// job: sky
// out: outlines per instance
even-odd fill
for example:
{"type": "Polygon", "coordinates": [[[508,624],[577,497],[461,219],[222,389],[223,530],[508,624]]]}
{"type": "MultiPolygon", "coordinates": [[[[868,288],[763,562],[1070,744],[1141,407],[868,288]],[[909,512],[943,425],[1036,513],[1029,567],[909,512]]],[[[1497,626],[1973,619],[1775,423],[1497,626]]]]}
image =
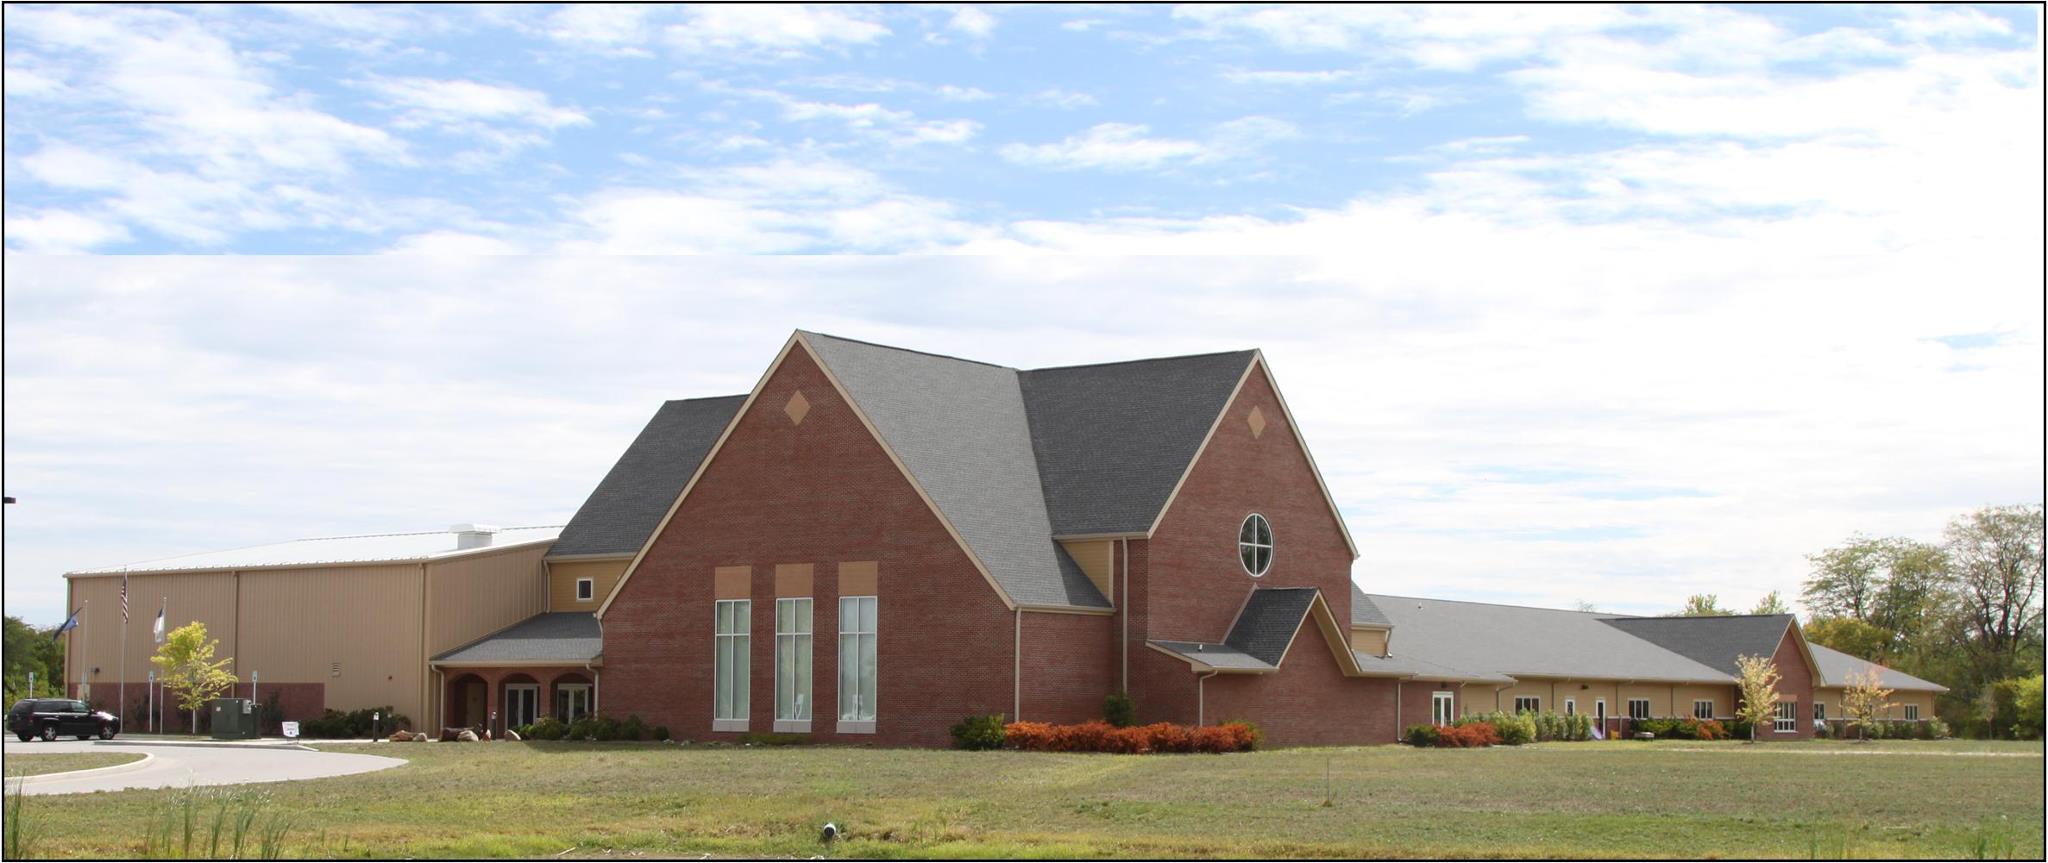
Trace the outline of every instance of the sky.
{"type": "Polygon", "coordinates": [[[5,7],[5,487],[5,610],[43,624],[63,619],[63,571],[299,537],[565,521],[663,399],[746,392],[796,327],[1024,367],[1261,347],[1363,553],[1352,574],[1368,591],[1656,614],[1702,591],[1742,608],[1772,589],[1796,596],[1809,555],[1860,532],[1937,540],[1946,520],[1981,505],[2040,502],[2043,488],[2043,110],[2038,6],[855,7],[5,7]]]}

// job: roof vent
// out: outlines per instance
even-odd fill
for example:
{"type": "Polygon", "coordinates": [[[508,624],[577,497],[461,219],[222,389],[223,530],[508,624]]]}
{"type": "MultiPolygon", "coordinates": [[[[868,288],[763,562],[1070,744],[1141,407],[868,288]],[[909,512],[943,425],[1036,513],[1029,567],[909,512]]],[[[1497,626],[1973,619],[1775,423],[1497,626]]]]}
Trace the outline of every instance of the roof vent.
{"type": "Polygon", "coordinates": [[[456,551],[487,547],[491,545],[493,534],[501,529],[498,526],[468,523],[452,524],[448,530],[456,534],[456,551]]]}

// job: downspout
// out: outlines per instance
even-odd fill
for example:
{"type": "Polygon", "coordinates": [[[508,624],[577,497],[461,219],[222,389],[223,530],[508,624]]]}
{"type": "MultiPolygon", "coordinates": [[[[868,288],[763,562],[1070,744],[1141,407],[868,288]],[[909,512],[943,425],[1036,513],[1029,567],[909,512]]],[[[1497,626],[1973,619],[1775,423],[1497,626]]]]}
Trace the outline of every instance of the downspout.
{"type": "Polygon", "coordinates": [[[1506,689],[1511,688],[1516,684],[1508,684],[1495,687],[1493,691],[1495,695],[1495,712],[1502,712],[1501,699],[1501,692],[1506,689]]]}
{"type": "Polygon", "coordinates": [[[1219,671],[1213,670],[1206,674],[1198,676],[1197,680],[1198,698],[1198,704],[1197,727],[1206,725],[1205,716],[1204,688],[1203,684],[1207,679],[1220,673],[1219,671]]]}
{"type": "Polygon", "coordinates": [[[1021,624],[1022,606],[1015,608],[1015,618],[1013,628],[1013,700],[1012,721],[1023,721],[1021,710],[1021,624]]]}
{"type": "Polygon", "coordinates": [[[1132,609],[1129,593],[1129,561],[1128,538],[1119,540],[1121,547],[1122,588],[1120,603],[1122,610],[1122,660],[1120,691],[1128,696],[1129,691],[1129,619],[1132,609]]]}
{"type": "Polygon", "coordinates": [[[595,717],[600,716],[599,709],[601,695],[600,674],[591,664],[591,660],[586,660],[583,665],[586,671],[590,674],[592,682],[592,688],[590,710],[590,716],[595,717]]]}

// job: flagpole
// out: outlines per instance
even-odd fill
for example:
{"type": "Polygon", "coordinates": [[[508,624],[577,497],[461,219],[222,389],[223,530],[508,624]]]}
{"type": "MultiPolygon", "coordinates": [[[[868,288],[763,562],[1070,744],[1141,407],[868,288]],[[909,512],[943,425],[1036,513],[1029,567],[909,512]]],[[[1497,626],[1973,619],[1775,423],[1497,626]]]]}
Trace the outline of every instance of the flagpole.
{"type": "Polygon", "coordinates": [[[128,576],[124,571],[121,596],[122,600],[123,624],[120,630],[118,670],[120,681],[117,687],[118,706],[115,714],[125,726],[126,719],[125,680],[126,637],[129,622],[128,605],[128,576]]]}

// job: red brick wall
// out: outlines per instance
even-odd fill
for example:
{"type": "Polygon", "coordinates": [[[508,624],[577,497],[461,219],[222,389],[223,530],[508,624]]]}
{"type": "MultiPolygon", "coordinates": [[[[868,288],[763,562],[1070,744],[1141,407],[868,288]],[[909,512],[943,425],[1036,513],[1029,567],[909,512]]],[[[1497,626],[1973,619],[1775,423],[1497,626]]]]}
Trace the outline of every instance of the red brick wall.
{"type": "Polygon", "coordinates": [[[813,734],[820,739],[891,744],[946,745],[949,726],[970,712],[1013,712],[1013,615],[799,344],[792,348],[606,613],[602,708],[609,715],[639,714],[647,723],[667,725],[678,739],[719,737],[712,733],[714,566],[753,567],[751,730],[769,732],[773,722],[774,566],[780,563],[814,564],[813,734]],[[877,734],[836,736],[837,564],[844,561],[878,561],[879,665],[877,734]],[[799,389],[811,407],[801,425],[792,424],[783,408],[799,389]]]}
{"type": "Polygon", "coordinates": [[[1799,642],[1799,636],[1789,627],[1772,658],[1780,677],[1777,688],[1781,700],[1796,702],[1797,730],[1795,734],[1776,733],[1765,727],[1757,728],[1757,739],[1803,739],[1813,737],[1812,708],[1815,675],[1799,642]]]}
{"type": "Polygon", "coordinates": [[[1237,719],[1251,720],[1262,728],[1268,745],[1318,745],[1388,743],[1394,739],[1395,681],[1385,678],[1346,678],[1314,622],[1307,622],[1277,672],[1261,675],[1218,674],[1204,682],[1204,720],[1210,724],[1237,719]]]}
{"type": "Polygon", "coordinates": [[[1351,555],[1304,452],[1282,414],[1277,396],[1261,365],[1247,379],[1150,540],[1146,590],[1139,598],[1149,638],[1210,641],[1223,639],[1248,592],[1255,587],[1318,586],[1340,622],[1349,624],[1351,555]],[[1238,560],[1237,537],[1242,521],[1253,511],[1267,516],[1275,535],[1275,552],[1270,571],[1258,579],[1247,574],[1238,560]],[[1267,421],[1262,434],[1255,439],[1246,418],[1256,406],[1267,421]]]}
{"type": "Polygon", "coordinates": [[[1186,662],[1145,646],[1133,635],[1134,648],[1131,654],[1132,697],[1134,702],[1136,721],[1141,724],[1160,722],[1191,724],[1197,722],[1197,677],[1186,662]]]}
{"type": "MultiPolygon", "coordinates": [[[[1410,680],[1403,682],[1399,688],[1401,702],[1395,731],[1417,724],[1429,724],[1432,720],[1432,700],[1434,692],[1445,691],[1452,692],[1454,716],[1461,714],[1464,708],[1464,696],[1457,684],[1443,681],[1410,680]]],[[[1486,710],[1492,710],[1492,693],[1490,687],[1485,690],[1484,700],[1479,706],[1486,710]]]]}
{"type": "Polygon", "coordinates": [[[1024,664],[1021,718],[1034,721],[1068,723],[1102,718],[1104,698],[1117,689],[1118,663],[1117,641],[1111,627],[1117,622],[1111,616],[1026,612],[1022,617],[1024,664]]]}

